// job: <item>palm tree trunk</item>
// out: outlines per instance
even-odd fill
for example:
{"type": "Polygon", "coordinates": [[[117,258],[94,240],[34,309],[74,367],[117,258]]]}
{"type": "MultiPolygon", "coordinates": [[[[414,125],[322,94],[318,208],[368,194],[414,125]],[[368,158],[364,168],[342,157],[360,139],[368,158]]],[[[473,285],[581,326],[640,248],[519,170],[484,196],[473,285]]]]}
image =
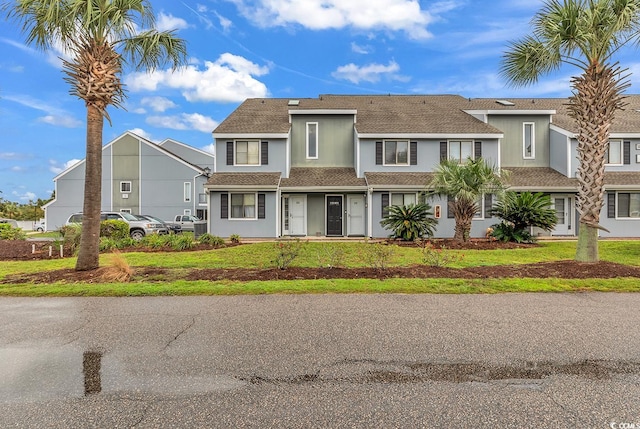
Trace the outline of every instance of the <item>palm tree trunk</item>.
{"type": "Polygon", "coordinates": [[[593,63],[581,76],[572,79],[574,94],[570,97],[569,112],[578,124],[577,147],[579,162],[577,177],[579,185],[577,207],[580,214],[580,229],[575,260],[583,262],[597,262],[599,258],[598,253],[598,230],[603,228],[599,224],[600,215],[604,202],[604,182],[605,158],[610,136],[610,128],[616,111],[624,107],[622,91],[628,86],[620,81],[620,70],[616,68],[603,67],[593,63]]]}
{"type": "Polygon", "coordinates": [[[103,113],[94,105],[88,103],[87,108],[86,160],[85,165],[85,180],[82,231],[77,262],[75,269],[81,271],[99,268],[99,253],[101,198],[102,170],[102,137],[104,118],[103,113]]]}

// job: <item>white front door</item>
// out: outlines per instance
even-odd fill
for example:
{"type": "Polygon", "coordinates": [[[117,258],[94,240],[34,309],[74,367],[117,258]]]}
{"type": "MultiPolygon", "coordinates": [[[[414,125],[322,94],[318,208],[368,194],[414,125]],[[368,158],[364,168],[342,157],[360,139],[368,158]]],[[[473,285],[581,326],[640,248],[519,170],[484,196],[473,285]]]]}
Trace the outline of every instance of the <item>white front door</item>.
{"type": "Polygon", "coordinates": [[[552,235],[560,236],[565,235],[575,235],[574,219],[573,212],[573,198],[565,195],[552,195],[552,202],[556,213],[557,223],[552,235]]]}
{"type": "Polygon", "coordinates": [[[347,195],[347,214],[348,218],[347,225],[347,236],[365,236],[365,197],[362,195],[347,195]]]}
{"type": "Polygon", "coordinates": [[[288,197],[288,205],[289,225],[288,235],[306,235],[306,195],[294,195],[288,197]]]}

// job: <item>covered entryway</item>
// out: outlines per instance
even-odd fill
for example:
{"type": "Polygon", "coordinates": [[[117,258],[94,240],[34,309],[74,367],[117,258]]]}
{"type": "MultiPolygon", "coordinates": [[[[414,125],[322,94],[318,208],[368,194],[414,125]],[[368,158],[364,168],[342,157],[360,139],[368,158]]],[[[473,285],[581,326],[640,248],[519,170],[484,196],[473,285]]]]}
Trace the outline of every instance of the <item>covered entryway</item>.
{"type": "Polygon", "coordinates": [[[343,236],[343,195],[326,195],[326,236],[343,236]]]}
{"type": "Polygon", "coordinates": [[[347,195],[347,236],[365,236],[365,195],[347,195]]]}

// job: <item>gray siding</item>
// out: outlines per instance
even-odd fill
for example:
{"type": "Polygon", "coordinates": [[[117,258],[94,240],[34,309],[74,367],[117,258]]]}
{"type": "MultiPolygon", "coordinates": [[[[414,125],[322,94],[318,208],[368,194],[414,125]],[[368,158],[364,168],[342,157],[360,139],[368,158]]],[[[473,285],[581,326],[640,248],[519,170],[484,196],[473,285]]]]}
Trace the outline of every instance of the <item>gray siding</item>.
{"type": "Polygon", "coordinates": [[[308,194],[307,199],[307,236],[325,235],[326,228],[325,225],[325,194],[308,194]]]}
{"type": "Polygon", "coordinates": [[[354,167],[354,117],[350,115],[292,115],[291,140],[291,155],[292,167],[354,167]],[[318,122],[318,159],[306,159],[306,126],[307,122],[318,122]]]}
{"type": "MultiPolygon", "coordinates": [[[[220,198],[221,192],[213,192],[209,193],[211,212],[209,213],[208,230],[211,234],[223,237],[228,237],[233,234],[238,234],[242,238],[273,238],[277,237],[277,229],[276,208],[278,203],[276,200],[276,192],[258,192],[265,194],[265,219],[241,220],[233,220],[221,218],[220,207],[220,198]]],[[[253,192],[248,190],[243,192],[253,192]]]]}
{"type": "Polygon", "coordinates": [[[201,168],[210,168],[212,172],[214,168],[214,155],[196,149],[184,144],[169,139],[162,142],[161,147],[171,152],[184,160],[201,168]]]}
{"type": "Polygon", "coordinates": [[[569,176],[569,171],[567,171],[570,162],[567,158],[569,150],[570,144],[567,137],[564,135],[555,131],[551,130],[550,133],[550,167],[563,174],[569,176]]]}
{"type": "Polygon", "coordinates": [[[140,214],[140,149],[141,145],[139,140],[128,135],[116,141],[110,146],[112,159],[112,172],[111,176],[113,180],[111,192],[113,204],[110,210],[119,211],[123,209],[130,209],[132,213],[140,214]],[[120,182],[127,181],[131,182],[131,192],[127,193],[121,193],[120,182]]]}
{"type": "MultiPolygon", "coordinates": [[[[433,211],[436,205],[441,205],[441,216],[438,220],[436,231],[434,235],[435,238],[452,238],[454,234],[455,224],[455,219],[447,217],[447,197],[430,196],[427,201],[431,206],[433,211]]],[[[390,235],[391,231],[383,228],[380,224],[382,217],[382,200],[381,196],[383,192],[373,192],[372,197],[372,237],[377,238],[384,238],[390,235]]],[[[486,236],[486,229],[499,222],[498,218],[491,217],[483,219],[474,219],[472,223],[471,238],[482,238],[486,236]]],[[[405,192],[415,192],[415,190],[408,190],[405,192]]],[[[403,192],[394,190],[393,192],[403,192]]]]}
{"type": "Polygon", "coordinates": [[[547,116],[531,116],[509,115],[500,116],[492,115],[489,118],[488,123],[503,131],[501,162],[502,167],[549,167],[549,130],[550,118],[547,116]],[[532,121],[535,125],[535,159],[523,159],[523,123],[532,121]]]}

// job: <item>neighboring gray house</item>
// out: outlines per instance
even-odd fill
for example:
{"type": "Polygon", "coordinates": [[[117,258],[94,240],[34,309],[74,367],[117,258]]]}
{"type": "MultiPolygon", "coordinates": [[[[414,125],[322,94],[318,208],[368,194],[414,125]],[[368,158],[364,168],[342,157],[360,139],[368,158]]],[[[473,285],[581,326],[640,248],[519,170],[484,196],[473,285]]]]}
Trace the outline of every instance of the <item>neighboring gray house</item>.
{"type": "MultiPolygon", "coordinates": [[[[512,189],[544,192],[551,195],[559,220],[553,235],[571,236],[576,234],[576,129],[566,111],[567,99],[469,99],[454,95],[364,96],[323,95],[316,99],[248,99],[217,127],[213,134],[216,148],[216,166],[205,187],[209,195],[209,232],[222,236],[237,234],[247,237],[314,236],[353,236],[386,237],[391,232],[382,228],[379,222],[390,205],[415,203],[420,198],[441,158],[455,158],[462,162],[469,157],[481,157],[500,168],[510,170],[512,189]]],[[[603,226],[609,229],[603,236],[640,236],[640,96],[629,96],[630,105],[613,125],[606,175],[606,202],[601,220],[603,226]]],[[[438,218],[437,238],[453,236],[454,221],[449,215],[446,200],[431,196],[429,200],[438,218]]],[[[473,223],[471,234],[476,237],[484,236],[487,228],[499,220],[488,215],[493,200],[490,194],[478,201],[481,209],[473,223]]]]}
{"type": "MultiPolygon", "coordinates": [[[[151,214],[166,220],[172,220],[176,214],[193,214],[204,219],[208,218],[206,197],[203,187],[214,167],[214,155],[169,139],[157,144],[130,132],[126,132],[103,147],[102,160],[103,179],[102,184],[102,211],[124,211],[136,214],[151,214]]],[[[44,206],[47,229],[54,230],[65,224],[70,214],[82,211],[84,190],[85,161],[83,160],[61,173],[53,179],[55,184],[55,199],[44,206]]]]}

